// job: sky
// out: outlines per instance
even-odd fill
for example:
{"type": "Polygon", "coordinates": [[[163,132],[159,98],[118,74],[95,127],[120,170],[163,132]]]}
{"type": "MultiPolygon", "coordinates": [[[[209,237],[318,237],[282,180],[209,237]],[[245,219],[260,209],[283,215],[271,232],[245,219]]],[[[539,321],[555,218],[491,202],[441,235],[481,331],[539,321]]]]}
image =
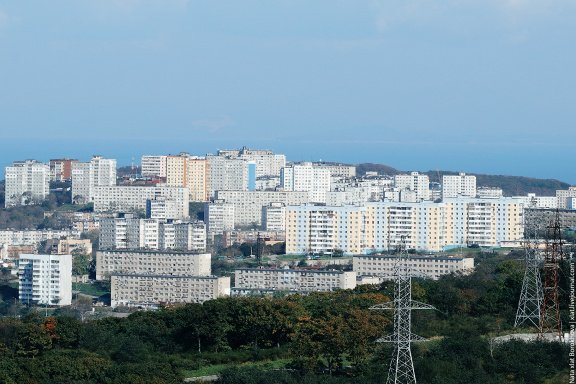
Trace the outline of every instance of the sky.
{"type": "Polygon", "coordinates": [[[118,159],[118,165],[139,164],[141,155],[176,154],[182,151],[198,155],[244,146],[284,153],[289,161],[334,161],[352,163],[376,162],[407,171],[447,170],[558,179],[576,185],[576,0],[565,0],[167,0],[0,0],[0,167],[31,158],[46,162],[51,158],[71,157],[87,162],[93,154],[118,159]]]}

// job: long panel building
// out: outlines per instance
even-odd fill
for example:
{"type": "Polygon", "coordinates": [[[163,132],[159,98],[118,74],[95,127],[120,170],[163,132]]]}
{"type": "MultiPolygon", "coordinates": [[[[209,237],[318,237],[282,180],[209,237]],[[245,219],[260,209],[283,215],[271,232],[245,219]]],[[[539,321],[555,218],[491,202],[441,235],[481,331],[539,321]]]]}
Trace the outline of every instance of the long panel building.
{"type": "Polygon", "coordinates": [[[523,208],[520,200],[511,198],[486,199],[464,198],[445,199],[442,203],[423,202],[419,203],[377,202],[367,203],[362,206],[343,206],[335,207],[311,205],[290,206],[286,207],[286,253],[331,253],[338,248],[349,254],[361,254],[375,251],[396,249],[402,241],[410,249],[433,251],[441,251],[449,248],[476,244],[487,247],[499,247],[503,244],[518,245],[522,238],[523,208]]]}

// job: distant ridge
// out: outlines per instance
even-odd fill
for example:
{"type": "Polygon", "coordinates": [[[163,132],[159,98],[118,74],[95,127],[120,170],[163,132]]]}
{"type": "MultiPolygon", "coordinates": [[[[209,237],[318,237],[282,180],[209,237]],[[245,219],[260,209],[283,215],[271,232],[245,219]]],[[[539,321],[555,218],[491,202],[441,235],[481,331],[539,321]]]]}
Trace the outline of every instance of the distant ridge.
{"type": "MultiPolygon", "coordinates": [[[[554,179],[542,179],[519,176],[499,175],[488,175],[482,174],[466,173],[477,177],[477,187],[489,187],[502,188],[504,196],[522,196],[530,193],[534,193],[539,196],[556,196],[556,190],[567,189],[571,184],[554,179]]],[[[381,174],[393,176],[398,174],[407,173],[385,165],[370,163],[357,164],[357,174],[361,176],[370,171],[375,171],[381,174]]],[[[460,172],[452,171],[442,171],[430,170],[430,171],[420,173],[428,175],[431,182],[438,182],[438,172],[442,178],[442,175],[458,175],[460,172]]]]}

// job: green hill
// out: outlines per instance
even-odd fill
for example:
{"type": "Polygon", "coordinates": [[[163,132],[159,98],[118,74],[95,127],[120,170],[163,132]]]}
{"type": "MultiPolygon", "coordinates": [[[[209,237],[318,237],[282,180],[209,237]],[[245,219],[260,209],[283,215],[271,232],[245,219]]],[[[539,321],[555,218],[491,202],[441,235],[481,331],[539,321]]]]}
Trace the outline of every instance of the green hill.
{"type": "MultiPolygon", "coordinates": [[[[557,190],[569,188],[570,184],[554,179],[542,179],[519,176],[499,175],[491,175],[468,173],[467,174],[477,176],[477,187],[497,187],[502,189],[505,196],[521,196],[530,193],[534,193],[539,196],[554,196],[557,190]]],[[[357,165],[357,173],[360,177],[370,171],[375,171],[380,174],[393,176],[404,172],[382,164],[364,163],[357,165]]],[[[458,175],[459,172],[453,171],[441,171],[432,170],[422,173],[429,176],[430,182],[439,182],[439,176],[448,175],[458,175]]]]}

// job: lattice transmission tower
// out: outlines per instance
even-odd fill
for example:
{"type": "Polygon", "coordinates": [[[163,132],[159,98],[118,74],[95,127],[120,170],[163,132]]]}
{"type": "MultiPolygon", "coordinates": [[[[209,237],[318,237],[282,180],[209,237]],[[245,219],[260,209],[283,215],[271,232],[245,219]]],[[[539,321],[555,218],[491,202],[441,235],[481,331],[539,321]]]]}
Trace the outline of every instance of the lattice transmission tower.
{"type": "Polygon", "coordinates": [[[394,271],[394,300],[390,302],[376,305],[370,308],[373,310],[394,310],[394,333],[377,340],[377,342],[387,342],[395,344],[389,368],[386,384],[415,384],[416,380],[411,350],[411,342],[424,342],[429,340],[411,333],[411,311],[417,309],[437,309],[430,305],[412,300],[412,272],[409,259],[404,249],[403,241],[400,246],[400,254],[397,260],[394,271]]]}
{"type": "Polygon", "coordinates": [[[520,327],[524,322],[529,322],[538,329],[543,299],[543,290],[540,269],[543,261],[539,251],[539,228],[536,223],[530,222],[525,227],[524,241],[525,261],[525,272],[515,322],[514,327],[520,327]]]}
{"type": "Polygon", "coordinates": [[[543,271],[544,273],[544,293],[541,310],[539,325],[538,339],[543,339],[545,334],[557,334],[559,341],[563,340],[562,328],[560,320],[560,312],[558,298],[558,272],[559,266],[558,262],[562,260],[562,250],[561,227],[559,212],[557,210],[555,220],[551,221],[547,229],[547,233],[543,271]]]}

